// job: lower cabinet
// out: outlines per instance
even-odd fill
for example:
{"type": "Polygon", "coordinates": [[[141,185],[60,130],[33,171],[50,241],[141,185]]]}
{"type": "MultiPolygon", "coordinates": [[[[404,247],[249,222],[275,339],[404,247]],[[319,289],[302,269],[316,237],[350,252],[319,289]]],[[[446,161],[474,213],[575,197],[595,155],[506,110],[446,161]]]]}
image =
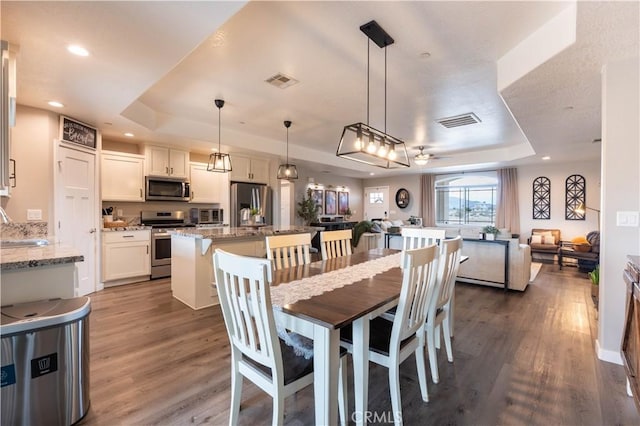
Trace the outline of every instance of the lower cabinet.
{"type": "Polygon", "coordinates": [[[149,278],[150,272],[151,235],[149,230],[138,230],[134,231],[111,231],[103,232],[102,255],[102,280],[108,285],[120,284],[145,280],[149,278]]]}

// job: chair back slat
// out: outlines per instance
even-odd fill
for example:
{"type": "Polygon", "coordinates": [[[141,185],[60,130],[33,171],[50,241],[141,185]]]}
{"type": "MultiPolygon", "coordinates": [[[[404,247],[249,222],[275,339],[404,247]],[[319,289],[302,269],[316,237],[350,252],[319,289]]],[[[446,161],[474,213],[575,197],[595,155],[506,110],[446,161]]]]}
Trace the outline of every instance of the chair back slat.
{"type": "Polygon", "coordinates": [[[275,326],[269,288],[271,277],[271,266],[268,260],[231,254],[216,248],[213,258],[218,295],[230,341],[232,345],[248,357],[270,368],[275,372],[275,366],[281,364],[281,353],[275,326]]]}
{"type": "Polygon", "coordinates": [[[435,244],[441,247],[441,243],[445,238],[445,230],[439,229],[417,228],[402,228],[401,233],[403,242],[401,260],[401,264],[404,269],[405,265],[404,251],[424,247],[435,244]]]}
{"type": "Polygon", "coordinates": [[[460,236],[453,239],[444,240],[442,244],[437,281],[437,297],[435,298],[435,310],[440,309],[450,301],[454,290],[456,278],[459,270],[462,246],[462,237],[460,236]]]}
{"type": "Polygon", "coordinates": [[[280,235],[266,237],[267,257],[272,263],[274,269],[277,270],[308,264],[311,262],[310,250],[311,242],[311,234],[302,234],[280,235]]]}
{"type": "Polygon", "coordinates": [[[347,230],[329,231],[324,231],[320,233],[321,251],[323,261],[324,260],[353,254],[352,253],[351,243],[352,237],[352,229],[347,230]]]}
{"type": "Polygon", "coordinates": [[[401,341],[415,334],[417,330],[425,326],[427,309],[434,295],[435,289],[435,282],[437,274],[438,255],[439,249],[435,244],[423,248],[407,250],[405,254],[406,265],[403,271],[403,279],[401,292],[392,330],[390,345],[390,350],[399,351],[401,341]]]}

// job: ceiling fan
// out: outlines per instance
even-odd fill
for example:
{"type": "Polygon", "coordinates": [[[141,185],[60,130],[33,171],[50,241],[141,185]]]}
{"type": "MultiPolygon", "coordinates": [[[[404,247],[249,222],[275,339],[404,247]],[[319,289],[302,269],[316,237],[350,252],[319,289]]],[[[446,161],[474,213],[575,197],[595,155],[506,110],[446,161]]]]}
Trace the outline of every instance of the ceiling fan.
{"type": "Polygon", "coordinates": [[[446,157],[435,156],[429,153],[425,153],[422,151],[426,148],[423,146],[416,147],[420,152],[414,156],[414,160],[415,164],[421,166],[425,165],[431,160],[435,160],[440,159],[446,157]]]}

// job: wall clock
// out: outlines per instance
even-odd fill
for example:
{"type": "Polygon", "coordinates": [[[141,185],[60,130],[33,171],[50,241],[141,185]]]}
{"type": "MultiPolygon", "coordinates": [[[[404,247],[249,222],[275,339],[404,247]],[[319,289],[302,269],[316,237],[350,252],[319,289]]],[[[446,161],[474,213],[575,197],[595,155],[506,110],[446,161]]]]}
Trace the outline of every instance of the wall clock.
{"type": "Polygon", "coordinates": [[[402,188],[396,192],[395,199],[396,203],[399,208],[405,208],[409,205],[410,197],[409,193],[406,189],[402,188]]]}

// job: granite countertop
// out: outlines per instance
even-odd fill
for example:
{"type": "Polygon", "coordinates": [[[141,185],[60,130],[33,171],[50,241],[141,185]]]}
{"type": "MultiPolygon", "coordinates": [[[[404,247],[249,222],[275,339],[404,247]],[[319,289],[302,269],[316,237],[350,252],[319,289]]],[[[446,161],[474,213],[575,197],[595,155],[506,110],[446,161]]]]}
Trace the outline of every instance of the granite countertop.
{"type": "Polygon", "coordinates": [[[153,229],[152,228],[151,226],[137,225],[127,225],[129,226],[101,228],[103,232],[125,231],[149,230],[153,229]]]}
{"type": "Polygon", "coordinates": [[[6,248],[0,249],[0,268],[3,270],[17,270],[45,266],[79,262],[84,261],[84,258],[77,249],[72,247],[58,244],[51,243],[45,246],[6,248]]]}
{"type": "Polygon", "coordinates": [[[272,235],[278,235],[304,233],[308,232],[313,235],[317,232],[317,228],[305,226],[264,226],[258,228],[242,227],[194,228],[184,230],[170,231],[171,235],[175,235],[200,239],[221,240],[233,239],[237,240],[261,238],[272,235]]]}

